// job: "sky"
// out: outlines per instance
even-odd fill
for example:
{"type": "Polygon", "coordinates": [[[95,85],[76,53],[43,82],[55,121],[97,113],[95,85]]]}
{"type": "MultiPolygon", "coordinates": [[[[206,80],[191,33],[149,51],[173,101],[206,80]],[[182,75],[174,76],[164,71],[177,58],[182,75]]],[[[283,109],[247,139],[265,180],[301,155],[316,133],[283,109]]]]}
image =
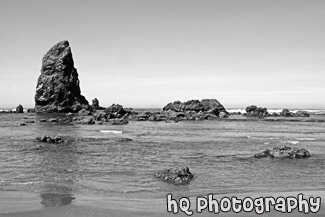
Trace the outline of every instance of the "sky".
{"type": "Polygon", "coordinates": [[[80,82],[81,92],[90,103],[93,98],[98,98],[100,105],[106,107],[114,103],[133,108],[160,108],[173,101],[180,100],[214,98],[218,100],[227,108],[242,108],[253,105],[271,108],[325,108],[325,1],[321,0],[159,0],[55,0],[0,0],[0,107],[13,108],[20,104],[27,108],[33,108],[37,81],[40,74],[42,56],[56,43],[63,40],[69,40],[80,82]]]}

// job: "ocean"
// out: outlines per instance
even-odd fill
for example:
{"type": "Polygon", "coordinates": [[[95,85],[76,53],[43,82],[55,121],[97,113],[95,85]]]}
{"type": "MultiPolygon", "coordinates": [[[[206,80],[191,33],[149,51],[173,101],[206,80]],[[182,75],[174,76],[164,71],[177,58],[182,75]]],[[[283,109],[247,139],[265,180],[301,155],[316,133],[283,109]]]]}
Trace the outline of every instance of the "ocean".
{"type": "MultiPolygon", "coordinates": [[[[175,198],[203,196],[209,194],[255,194],[259,192],[325,191],[325,122],[267,121],[260,119],[246,119],[207,121],[185,121],[173,123],[142,121],[132,121],[126,125],[76,125],[65,123],[40,122],[40,119],[47,119],[61,115],[23,113],[25,114],[0,114],[0,193],[8,195],[23,191],[37,196],[42,207],[54,207],[72,204],[84,197],[95,198],[146,199],[165,199],[167,194],[172,193],[175,198]],[[283,145],[295,147],[303,147],[310,151],[312,157],[304,159],[275,159],[269,158],[257,159],[252,156],[265,149],[283,145]],[[188,185],[175,185],[164,182],[154,177],[155,172],[167,168],[187,165],[195,177],[188,185]],[[61,137],[67,142],[55,144],[36,143],[35,138],[44,135],[61,137]],[[19,127],[19,122],[32,120],[36,122],[19,127]],[[121,138],[129,138],[133,141],[121,141],[121,138]]],[[[325,120],[325,116],[323,110],[311,111],[312,115],[311,119],[325,120]]]]}

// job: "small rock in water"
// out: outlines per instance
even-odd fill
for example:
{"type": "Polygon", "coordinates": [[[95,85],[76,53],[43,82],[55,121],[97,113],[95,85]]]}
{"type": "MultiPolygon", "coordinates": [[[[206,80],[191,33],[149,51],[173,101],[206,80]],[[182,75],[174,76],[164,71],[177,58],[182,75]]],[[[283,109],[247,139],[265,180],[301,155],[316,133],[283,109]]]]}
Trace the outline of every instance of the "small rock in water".
{"type": "Polygon", "coordinates": [[[33,120],[28,120],[30,121],[25,121],[25,123],[30,123],[28,124],[35,123],[35,121],[33,120]]]}
{"type": "Polygon", "coordinates": [[[276,147],[272,149],[267,149],[261,152],[254,155],[255,158],[263,158],[267,157],[282,158],[301,158],[310,157],[310,155],[309,151],[303,148],[299,148],[295,147],[292,148],[287,146],[282,146],[280,147],[276,147]]]}
{"type": "Polygon", "coordinates": [[[47,121],[52,122],[58,122],[58,118],[51,118],[47,121]]]}
{"type": "Polygon", "coordinates": [[[156,173],[155,176],[155,177],[167,182],[174,184],[186,184],[190,182],[193,178],[193,174],[190,172],[188,167],[182,167],[178,168],[174,168],[166,169],[156,173]]]}
{"type": "Polygon", "coordinates": [[[40,119],[40,122],[47,122],[47,120],[45,119],[40,119]]]}
{"type": "Polygon", "coordinates": [[[65,141],[60,137],[58,136],[51,137],[49,136],[44,136],[42,137],[38,137],[37,136],[36,141],[40,142],[51,143],[61,143],[65,141]]]}
{"type": "Polygon", "coordinates": [[[134,141],[130,138],[120,138],[116,141],[121,142],[125,142],[134,141]]]}

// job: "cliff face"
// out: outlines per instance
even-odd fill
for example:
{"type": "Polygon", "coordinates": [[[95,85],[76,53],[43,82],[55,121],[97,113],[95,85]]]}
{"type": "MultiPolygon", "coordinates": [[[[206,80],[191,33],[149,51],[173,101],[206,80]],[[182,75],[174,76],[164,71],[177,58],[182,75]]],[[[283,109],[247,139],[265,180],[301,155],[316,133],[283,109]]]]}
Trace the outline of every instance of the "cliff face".
{"type": "Polygon", "coordinates": [[[81,94],[77,70],[74,66],[74,63],[70,47],[68,41],[61,41],[52,47],[43,57],[42,62],[41,74],[38,79],[35,98],[35,108],[36,112],[45,112],[49,113],[58,112],[77,112],[88,105],[88,101],[81,94]]]}

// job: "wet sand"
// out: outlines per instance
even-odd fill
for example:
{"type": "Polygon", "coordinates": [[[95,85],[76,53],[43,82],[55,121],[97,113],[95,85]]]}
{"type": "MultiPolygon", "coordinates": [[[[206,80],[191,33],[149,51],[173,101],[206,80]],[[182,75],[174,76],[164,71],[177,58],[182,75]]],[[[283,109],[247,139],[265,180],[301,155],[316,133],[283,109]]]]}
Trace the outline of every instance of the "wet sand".
{"type": "MultiPolygon", "coordinates": [[[[13,193],[1,192],[0,199],[0,216],[15,217],[54,217],[58,216],[63,217],[67,216],[74,217],[82,217],[86,216],[99,217],[105,216],[106,217],[139,216],[155,216],[159,217],[168,216],[188,216],[184,213],[180,211],[178,214],[168,213],[167,210],[166,199],[149,199],[147,200],[107,198],[97,197],[81,197],[76,196],[77,199],[68,205],[56,207],[43,207],[40,203],[40,198],[36,195],[18,192],[13,193]]],[[[298,212],[296,208],[292,213],[283,213],[273,210],[270,212],[259,215],[254,212],[245,212],[235,213],[232,211],[226,213],[222,212],[215,214],[205,210],[201,213],[195,213],[195,198],[191,198],[191,208],[194,212],[193,216],[202,216],[206,217],[215,216],[241,216],[245,217],[254,216],[267,216],[271,217],[286,216],[318,216],[316,217],[325,216],[325,191],[320,192],[307,192],[263,193],[228,195],[215,195],[214,198],[220,201],[221,197],[230,197],[235,196],[239,198],[249,197],[256,198],[262,196],[270,196],[277,197],[281,196],[285,197],[290,196],[297,197],[298,193],[303,193],[305,199],[309,197],[321,197],[321,205],[320,210],[316,213],[311,213],[306,214],[298,212]]]]}

